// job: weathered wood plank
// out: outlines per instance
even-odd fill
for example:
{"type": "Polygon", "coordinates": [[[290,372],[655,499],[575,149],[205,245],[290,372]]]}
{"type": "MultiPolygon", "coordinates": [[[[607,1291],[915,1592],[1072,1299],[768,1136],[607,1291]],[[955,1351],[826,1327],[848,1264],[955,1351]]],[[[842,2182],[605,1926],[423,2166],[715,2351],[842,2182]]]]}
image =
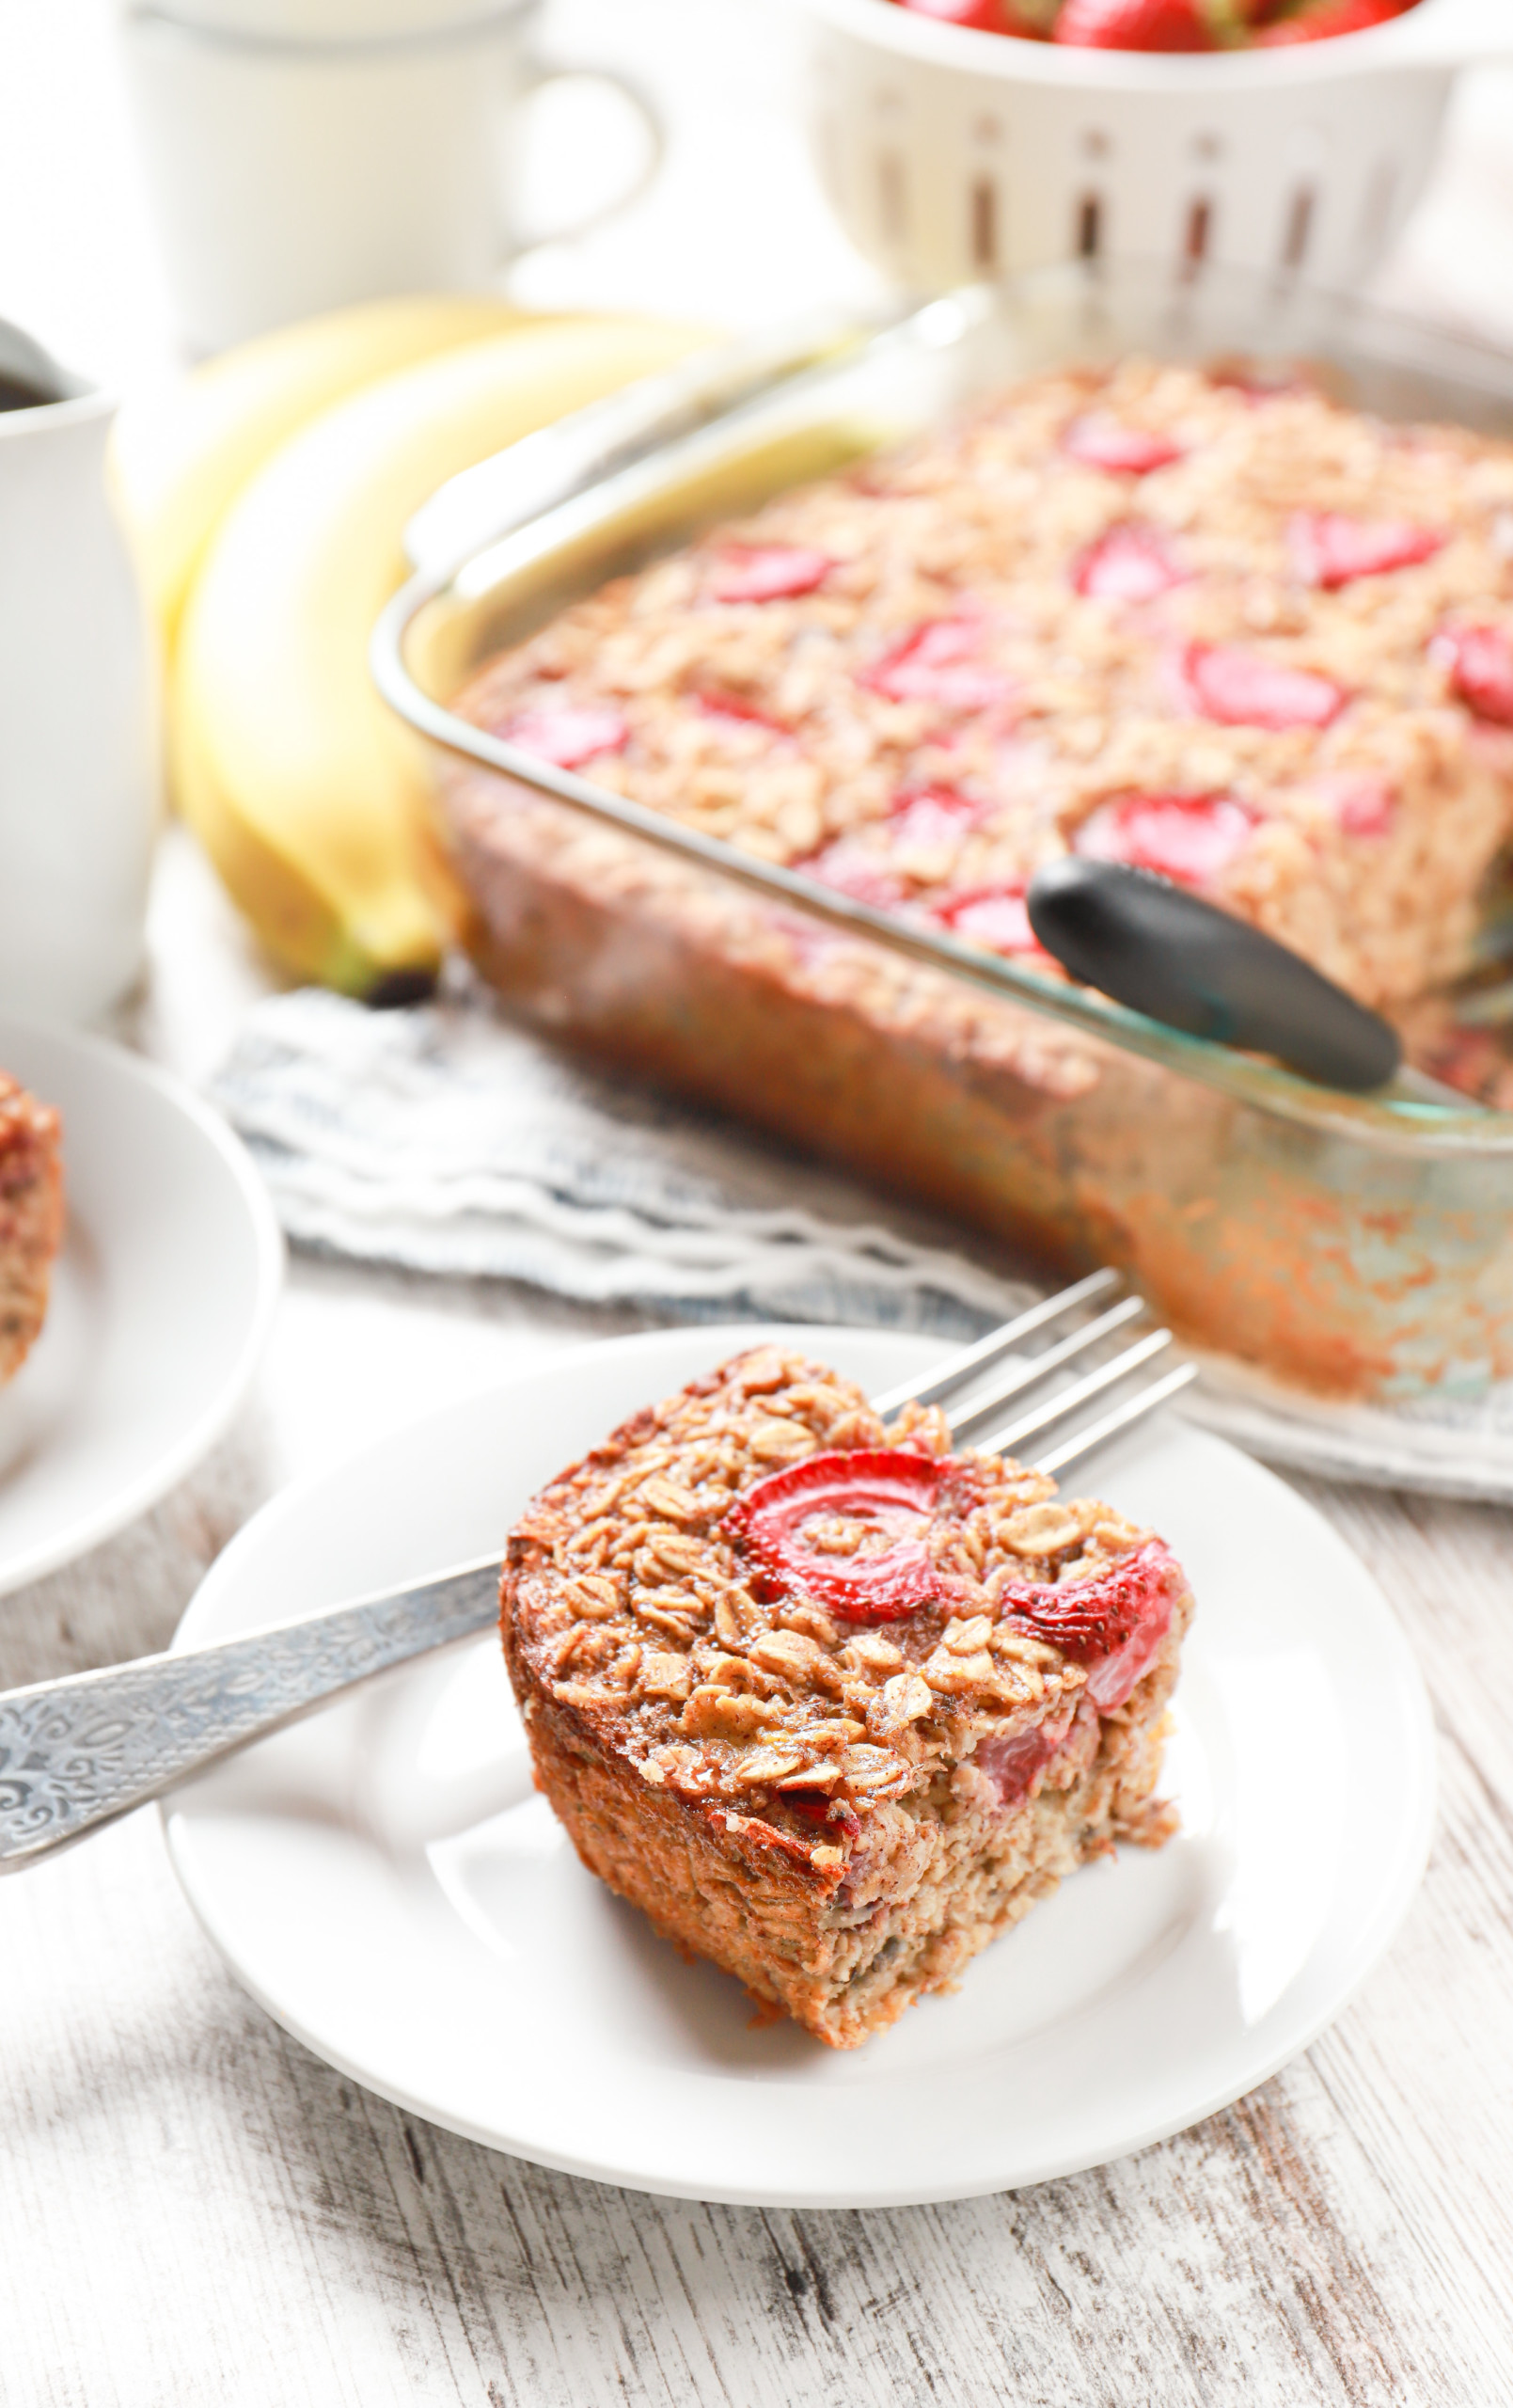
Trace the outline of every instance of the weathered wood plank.
{"type": "Polygon", "coordinates": [[[93,1668],[165,1647],[211,1561],[275,1485],[271,1433],[260,1402],[244,1411],[229,1435],[189,1481],[112,1542],[12,1597],[0,1597],[0,1680],[6,1687],[93,1668]]]}

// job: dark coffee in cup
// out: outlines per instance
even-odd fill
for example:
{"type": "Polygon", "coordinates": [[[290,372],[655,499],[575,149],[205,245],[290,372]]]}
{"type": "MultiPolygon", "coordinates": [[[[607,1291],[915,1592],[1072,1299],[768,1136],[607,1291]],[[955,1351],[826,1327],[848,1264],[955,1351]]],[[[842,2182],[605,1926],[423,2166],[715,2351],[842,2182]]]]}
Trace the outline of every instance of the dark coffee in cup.
{"type": "Polygon", "coordinates": [[[62,398],[59,391],[28,383],[0,371],[0,412],[22,410],[50,404],[62,398]]]}

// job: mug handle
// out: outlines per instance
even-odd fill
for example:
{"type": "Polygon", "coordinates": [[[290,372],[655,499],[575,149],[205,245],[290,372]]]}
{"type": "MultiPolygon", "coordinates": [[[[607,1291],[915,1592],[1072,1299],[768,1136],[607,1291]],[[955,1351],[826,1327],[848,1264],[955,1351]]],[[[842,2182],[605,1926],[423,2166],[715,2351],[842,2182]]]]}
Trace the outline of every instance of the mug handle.
{"type": "Polygon", "coordinates": [[[629,103],[643,123],[650,144],[646,164],[625,190],[576,219],[547,227],[519,227],[510,230],[508,240],[511,256],[546,243],[578,238],[634,203],[651,185],[660,169],[667,147],[666,130],[654,100],[637,80],[620,71],[586,66],[549,66],[533,60],[528,67],[528,101],[551,83],[563,82],[607,84],[629,103]]]}

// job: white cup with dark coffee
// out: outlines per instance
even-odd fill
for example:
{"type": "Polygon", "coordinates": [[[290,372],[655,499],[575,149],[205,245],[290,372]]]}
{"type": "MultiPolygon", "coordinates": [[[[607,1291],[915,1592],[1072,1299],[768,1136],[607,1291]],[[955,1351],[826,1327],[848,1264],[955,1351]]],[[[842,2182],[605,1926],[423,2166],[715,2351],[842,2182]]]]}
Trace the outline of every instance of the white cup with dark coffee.
{"type": "MultiPolygon", "coordinates": [[[[295,318],[390,293],[486,287],[528,241],[519,217],[519,167],[528,100],[548,80],[587,71],[544,68],[532,49],[538,0],[486,0],[465,15],[465,0],[166,0],[166,6],[128,5],[119,25],[146,177],[184,338],[194,352],[211,352],[295,318]]],[[[611,207],[624,207],[654,172],[661,134],[652,105],[619,74],[593,72],[618,87],[643,118],[652,140],[646,170],[611,207]]]]}

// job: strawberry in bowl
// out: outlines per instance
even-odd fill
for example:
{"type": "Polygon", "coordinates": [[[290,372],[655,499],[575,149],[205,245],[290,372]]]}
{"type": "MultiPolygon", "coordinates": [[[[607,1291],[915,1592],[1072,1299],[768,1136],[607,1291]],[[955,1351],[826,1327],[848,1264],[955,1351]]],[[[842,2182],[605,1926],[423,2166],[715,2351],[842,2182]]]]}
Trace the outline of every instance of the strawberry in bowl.
{"type": "Polygon", "coordinates": [[[1458,69],[1481,61],[1505,35],[1505,0],[797,0],[812,70],[808,115],[825,189],[853,244],[897,284],[936,293],[1067,262],[1139,261],[1190,275],[1200,264],[1300,277],[1325,289],[1356,292],[1389,250],[1431,175],[1458,69]]]}
{"type": "Polygon", "coordinates": [[[1198,53],[1254,47],[1269,49],[1319,41],[1379,27],[1408,12],[1417,0],[891,0],[891,4],[939,23],[1026,40],[1049,41],[1076,48],[1152,54],[1198,53]]]}

